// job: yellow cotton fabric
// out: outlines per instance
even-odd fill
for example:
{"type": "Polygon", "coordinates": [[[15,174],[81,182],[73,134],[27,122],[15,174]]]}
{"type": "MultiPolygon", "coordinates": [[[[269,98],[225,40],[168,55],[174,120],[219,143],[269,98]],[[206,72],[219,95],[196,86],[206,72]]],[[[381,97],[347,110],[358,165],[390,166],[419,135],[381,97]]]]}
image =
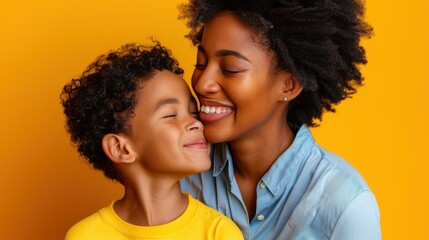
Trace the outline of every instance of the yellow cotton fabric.
{"type": "Polygon", "coordinates": [[[166,224],[155,226],[139,226],[128,223],[121,219],[114,211],[113,206],[114,202],[90,216],[79,222],[70,229],[66,235],[65,240],[84,240],[107,239],[111,240],[162,239],[173,239],[177,240],[186,239],[205,239],[209,240],[224,239],[238,240],[243,239],[242,234],[237,226],[230,219],[213,209],[208,207],[191,196],[187,194],[189,201],[187,208],[183,214],[178,218],[166,224]]]}

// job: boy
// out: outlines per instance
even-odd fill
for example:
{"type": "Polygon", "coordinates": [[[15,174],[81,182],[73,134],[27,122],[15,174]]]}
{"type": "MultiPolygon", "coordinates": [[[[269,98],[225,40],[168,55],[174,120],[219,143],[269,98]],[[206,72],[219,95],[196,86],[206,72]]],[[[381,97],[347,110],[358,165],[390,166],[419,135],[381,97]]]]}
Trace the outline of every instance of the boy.
{"type": "Polygon", "coordinates": [[[188,194],[181,192],[179,182],[181,178],[206,170],[210,167],[207,144],[203,135],[203,125],[196,119],[197,105],[186,83],[181,77],[183,71],[167,49],[157,43],[152,47],[146,47],[129,44],[116,51],[101,56],[91,64],[79,79],[74,79],[64,86],[61,96],[62,103],[67,120],[67,129],[80,154],[84,156],[95,168],[100,170],[109,178],[119,182],[124,186],[125,192],[123,197],[73,226],[66,235],[66,240],[107,239],[242,239],[242,234],[231,220],[194,199],[188,194]]]}

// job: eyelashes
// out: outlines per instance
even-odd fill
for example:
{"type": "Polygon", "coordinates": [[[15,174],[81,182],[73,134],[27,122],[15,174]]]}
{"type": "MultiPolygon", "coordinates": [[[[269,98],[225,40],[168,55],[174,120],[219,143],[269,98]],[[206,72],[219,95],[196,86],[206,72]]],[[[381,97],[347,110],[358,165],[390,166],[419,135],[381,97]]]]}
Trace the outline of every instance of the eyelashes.
{"type": "Polygon", "coordinates": [[[206,65],[204,64],[195,64],[194,67],[199,70],[204,70],[206,67],[206,65]]]}
{"type": "MultiPolygon", "coordinates": [[[[235,74],[244,72],[247,70],[237,69],[225,69],[223,68],[221,69],[222,73],[227,74],[235,74]]],[[[204,64],[196,64],[194,65],[195,69],[201,70],[199,71],[204,71],[206,69],[206,65],[204,64]]]]}
{"type": "MultiPolygon", "coordinates": [[[[189,115],[190,115],[194,118],[198,120],[199,120],[199,111],[192,111],[194,112],[190,112],[189,115]]],[[[169,114],[162,117],[165,119],[173,119],[177,117],[177,114],[169,114]]]]}
{"type": "MultiPolygon", "coordinates": [[[[241,69],[232,67],[230,68],[221,68],[222,73],[227,74],[236,74],[247,71],[245,70],[247,69],[241,69]]],[[[198,63],[194,65],[195,69],[202,71],[204,71],[207,65],[205,64],[198,64],[198,63]]]]}
{"type": "Polygon", "coordinates": [[[167,119],[170,118],[174,118],[178,115],[176,114],[171,114],[163,116],[163,118],[167,119]]]}
{"type": "Polygon", "coordinates": [[[221,71],[227,74],[235,74],[245,71],[243,70],[230,70],[224,69],[221,71]]]}

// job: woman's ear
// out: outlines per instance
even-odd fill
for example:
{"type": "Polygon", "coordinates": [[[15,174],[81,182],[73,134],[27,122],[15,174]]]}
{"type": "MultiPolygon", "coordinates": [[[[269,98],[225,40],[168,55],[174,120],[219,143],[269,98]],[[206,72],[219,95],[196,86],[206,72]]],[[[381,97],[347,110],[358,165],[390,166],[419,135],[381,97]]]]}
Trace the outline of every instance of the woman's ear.
{"type": "Polygon", "coordinates": [[[280,72],[279,75],[282,86],[282,94],[281,92],[282,97],[281,97],[280,101],[284,101],[286,102],[291,100],[295,98],[300,94],[303,89],[303,88],[300,82],[291,74],[287,72],[280,72]]]}
{"type": "Polygon", "coordinates": [[[113,134],[112,133],[105,135],[102,140],[102,146],[103,150],[106,155],[112,162],[117,163],[131,163],[135,161],[136,157],[135,153],[132,148],[132,146],[127,138],[123,136],[117,134],[113,134]]]}

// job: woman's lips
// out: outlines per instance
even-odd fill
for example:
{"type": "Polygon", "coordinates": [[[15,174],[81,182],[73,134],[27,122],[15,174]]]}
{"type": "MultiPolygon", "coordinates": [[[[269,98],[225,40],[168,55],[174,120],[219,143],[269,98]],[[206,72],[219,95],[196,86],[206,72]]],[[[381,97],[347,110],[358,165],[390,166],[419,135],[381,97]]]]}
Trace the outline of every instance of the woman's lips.
{"type": "Polygon", "coordinates": [[[201,120],[201,121],[206,122],[216,121],[221,119],[227,116],[233,112],[234,111],[232,107],[226,106],[217,106],[201,105],[201,108],[199,116],[201,120]]]}
{"type": "Polygon", "coordinates": [[[205,113],[208,114],[220,114],[227,113],[232,111],[232,109],[231,107],[221,106],[209,106],[201,105],[201,109],[200,111],[205,113]]]}

